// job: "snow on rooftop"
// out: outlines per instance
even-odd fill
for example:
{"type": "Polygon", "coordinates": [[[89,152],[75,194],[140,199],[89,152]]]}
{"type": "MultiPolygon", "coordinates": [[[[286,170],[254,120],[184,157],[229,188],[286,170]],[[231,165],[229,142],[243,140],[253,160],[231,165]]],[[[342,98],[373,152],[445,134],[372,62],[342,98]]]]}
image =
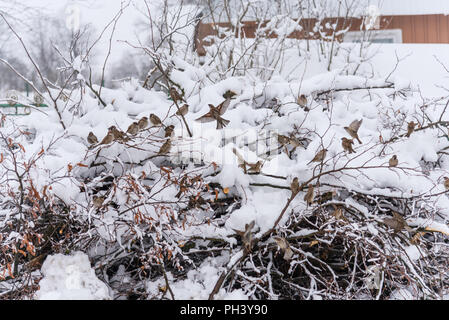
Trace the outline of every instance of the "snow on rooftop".
{"type": "MultiPolygon", "coordinates": [[[[239,0],[228,0],[227,8],[224,7],[223,1],[215,1],[212,6],[214,7],[213,20],[207,13],[203,20],[205,22],[225,22],[229,21],[228,12],[232,20],[239,19],[243,11],[245,14],[242,21],[263,20],[276,15],[287,15],[292,18],[296,18],[300,17],[305,18],[322,14],[325,16],[345,16],[348,11],[351,16],[357,16],[365,15],[370,7],[377,7],[381,15],[417,15],[440,14],[449,14],[449,0],[429,0],[425,1],[421,0],[319,0],[315,2],[316,8],[307,6],[307,2],[303,2],[299,5],[298,1],[292,0],[287,0],[279,2],[274,2],[271,0],[249,0],[243,2],[239,0]]],[[[208,8],[204,11],[208,12],[208,8]]]]}
{"type": "Polygon", "coordinates": [[[375,0],[370,2],[370,4],[377,5],[383,15],[413,15],[436,14],[449,14],[449,0],[425,0],[427,1],[419,0],[375,0]]]}

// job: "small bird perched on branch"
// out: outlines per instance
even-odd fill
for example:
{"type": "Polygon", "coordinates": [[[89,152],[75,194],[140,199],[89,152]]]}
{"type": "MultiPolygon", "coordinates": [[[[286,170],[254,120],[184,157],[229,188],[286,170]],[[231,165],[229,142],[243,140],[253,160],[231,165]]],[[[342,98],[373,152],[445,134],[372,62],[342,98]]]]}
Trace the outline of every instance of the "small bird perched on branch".
{"type": "Polygon", "coordinates": [[[342,139],[341,137],[342,142],[342,146],[344,150],[350,154],[353,153],[355,153],[352,146],[354,142],[353,140],[343,137],[342,139]]]}
{"type": "Polygon", "coordinates": [[[407,128],[407,132],[406,137],[410,137],[410,135],[414,132],[416,124],[414,121],[412,121],[408,123],[407,128]]]}
{"type": "Polygon", "coordinates": [[[156,115],[152,113],[150,115],[150,121],[153,126],[158,126],[162,125],[162,122],[160,118],[156,115]]]}
{"type": "Polygon", "coordinates": [[[404,218],[398,213],[394,211],[393,212],[393,216],[392,218],[388,217],[383,219],[384,224],[393,229],[395,233],[397,233],[404,229],[408,231],[412,231],[412,230],[408,225],[404,218]]]}
{"type": "Polygon", "coordinates": [[[127,132],[128,134],[135,135],[139,132],[139,126],[137,122],[134,122],[128,127],[127,132]]]}
{"type": "Polygon", "coordinates": [[[249,166],[248,172],[259,173],[261,172],[261,169],[263,165],[263,162],[259,160],[255,163],[247,163],[245,164],[249,166]]]}
{"type": "Polygon", "coordinates": [[[175,126],[173,125],[169,125],[171,126],[167,126],[165,129],[165,137],[171,137],[173,134],[175,126]]]}
{"type": "Polygon", "coordinates": [[[307,165],[313,162],[322,162],[325,158],[328,150],[327,149],[323,149],[319,151],[309,163],[307,163],[307,165]]]}
{"type": "Polygon", "coordinates": [[[94,196],[93,199],[93,203],[94,207],[97,207],[98,208],[102,206],[104,202],[105,198],[106,197],[100,196],[94,196]]]}
{"type": "Polygon", "coordinates": [[[299,180],[298,177],[295,177],[292,181],[290,187],[291,190],[293,195],[296,195],[300,190],[299,180]]]}
{"type": "Polygon", "coordinates": [[[98,139],[92,131],[90,132],[89,133],[87,137],[87,142],[92,145],[93,144],[94,144],[98,143],[98,139]]]}
{"type": "Polygon", "coordinates": [[[277,140],[281,146],[285,146],[285,145],[289,144],[290,140],[290,138],[284,135],[278,134],[277,135],[277,140]]]}
{"type": "Polygon", "coordinates": [[[189,105],[188,104],[184,104],[183,106],[179,108],[179,109],[175,114],[178,116],[184,116],[188,113],[189,107],[189,105]]]}
{"type": "Polygon", "coordinates": [[[308,101],[305,95],[303,94],[301,94],[297,99],[297,104],[306,111],[309,111],[309,108],[307,107],[308,101]]]}
{"type": "Polygon", "coordinates": [[[114,134],[112,132],[108,132],[107,134],[100,143],[100,145],[104,145],[112,143],[115,139],[114,134]]]}
{"type": "Polygon", "coordinates": [[[358,131],[363,121],[363,119],[359,119],[361,120],[354,120],[349,126],[345,127],[344,128],[352,138],[356,139],[359,143],[359,144],[363,144],[362,143],[358,136],[358,131]]]}
{"type": "Polygon", "coordinates": [[[138,126],[139,130],[141,130],[145,129],[148,125],[149,124],[148,117],[145,116],[141,118],[138,122],[138,126]]]}
{"type": "Polygon", "coordinates": [[[253,228],[255,224],[255,223],[254,219],[251,223],[247,224],[245,224],[245,229],[244,231],[240,231],[235,229],[232,229],[241,237],[243,244],[245,253],[246,252],[250,252],[250,251],[252,247],[253,239],[253,235],[251,231],[253,228]]]}
{"type": "Polygon", "coordinates": [[[305,196],[304,197],[304,201],[306,201],[307,205],[308,206],[312,204],[314,199],[314,188],[313,184],[309,184],[308,186],[308,190],[305,196]]]}
{"type": "Polygon", "coordinates": [[[169,92],[170,96],[175,103],[179,103],[177,102],[182,101],[182,97],[181,96],[178,92],[175,87],[171,87],[169,90],[169,92]]]}
{"type": "Polygon", "coordinates": [[[108,132],[111,132],[114,138],[114,140],[120,140],[125,142],[129,140],[129,139],[126,134],[122,131],[118,130],[115,126],[112,126],[108,128],[108,132]]]}
{"type": "Polygon", "coordinates": [[[158,153],[159,154],[166,154],[170,151],[171,147],[171,141],[169,138],[161,147],[158,153]]]}
{"type": "Polygon", "coordinates": [[[398,159],[396,155],[394,155],[390,158],[389,162],[389,166],[392,167],[396,167],[398,164],[398,159]]]}

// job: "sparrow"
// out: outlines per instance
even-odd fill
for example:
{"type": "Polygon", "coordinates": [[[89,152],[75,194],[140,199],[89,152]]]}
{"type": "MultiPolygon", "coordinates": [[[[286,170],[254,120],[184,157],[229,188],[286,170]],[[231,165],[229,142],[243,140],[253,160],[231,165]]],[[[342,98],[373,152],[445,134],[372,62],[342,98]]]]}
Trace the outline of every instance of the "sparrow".
{"type": "Polygon", "coordinates": [[[307,105],[307,101],[308,103],[306,96],[303,94],[301,94],[297,99],[297,104],[303,108],[305,108],[307,105]]]}
{"type": "Polygon", "coordinates": [[[98,143],[98,139],[93,132],[89,132],[88,136],[87,137],[87,142],[92,145],[93,144],[94,144],[98,143]]]}
{"type": "Polygon", "coordinates": [[[102,206],[105,199],[103,196],[94,196],[93,199],[93,205],[98,208],[102,206]]]}
{"type": "Polygon", "coordinates": [[[408,231],[412,231],[412,230],[408,225],[404,218],[398,213],[394,211],[393,212],[393,216],[392,218],[388,217],[383,219],[383,223],[394,230],[395,233],[399,232],[404,229],[408,231]]]}
{"type": "Polygon", "coordinates": [[[328,150],[327,149],[323,149],[319,151],[309,163],[307,163],[307,165],[313,162],[322,162],[325,158],[328,150]]]}
{"type": "Polygon", "coordinates": [[[178,92],[175,87],[171,87],[169,90],[169,92],[170,96],[175,103],[179,102],[177,101],[182,101],[182,98],[178,92]]]}
{"type": "Polygon", "coordinates": [[[288,242],[285,238],[278,236],[273,237],[273,238],[279,247],[284,253],[284,257],[283,255],[284,260],[291,260],[292,257],[294,253],[293,252],[288,242]]]}
{"type": "Polygon", "coordinates": [[[175,128],[174,125],[169,125],[171,126],[167,126],[165,129],[165,137],[171,137],[173,135],[174,129],[175,128]]]}
{"type": "Polygon", "coordinates": [[[250,224],[245,224],[245,229],[244,231],[240,231],[235,229],[233,229],[236,233],[238,235],[241,237],[244,247],[245,252],[250,252],[252,245],[253,239],[253,235],[251,232],[255,224],[255,223],[254,219],[250,224]]]}
{"type": "Polygon", "coordinates": [[[314,188],[313,184],[309,184],[308,186],[308,190],[305,196],[304,197],[304,201],[306,201],[307,205],[308,206],[312,204],[313,203],[314,195],[314,188]]]}
{"type": "Polygon", "coordinates": [[[344,150],[350,154],[353,153],[355,153],[352,146],[354,142],[353,141],[353,140],[343,137],[342,139],[341,137],[342,142],[342,146],[344,150]]]}
{"type": "Polygon", "coordinates": [[[444,177],[444,186],[446,190],[449,190],[449,179],[448,177],[444,177]]]}
{"type": "Polygon", "coordinates": [[[108,132],[107,134],[100,143],[100,145],[104,145],[112,143],[115,139],[114,134],[112,132],[108,132]]]}
{"type": "Polygon", "coordinates": [[[292,181],[290,187],[290,188],[292,192],[292,194],[296,195],[300,190],[299,191],[300,186],[299,185],[299,181],[298,177],[295,177],[292,181]]]}
{"type": "Polygon", "coordinates": [[[230,99],[228,98],[219,105],[216,107],[211,104],[209,104],[210,111],[204,115],[194,121],[200,121],[198,122],[205,123],[215,121],[217,121],[217,130],[226,127],[229,123],[230,121],[225,119],[221,117],[226,111],[230,103],[230,99]]]}
{"type": "Polygon", "coordinates": [[[162,124],[162,122],[160,118],[156,115],[152,113],[150,115],[150,121],[153,126],[158,126],[162,124]]]}
{"type": "Polygon", "coordinates": [[[414,121],[412,121],[408,123],[407,130],[407,134],[404,136],[409,137],[410,137],[410,135],[414,132],[416,124],[414,121]]]}
{"type": "Polygon", "coordinates": [[[149,121],[148,122],[148,117],[143,117],[137,122],[139,130],[141,130],[145,129],[148,125],[149,121]]]}
{"type": "Polygon", "coordinates": [[[348,127],[344,127],[344,128],[352,138],[356,139],[359,143],[359,144],[363,144],[362,143],[358,136],[358,131],[363,121],[363,119],[359,119],[361,120],[354,120],[348,127]]]}
{"type": "Polygon", "coordinates": [[[394,155],[390,158],[389,162],[389,166],[392,167],[396,167],[398,164],[398,160],[396,155],[394,155]]]}
{"type": "Polygon", "coordinates": [[[108,128],[108,132],[110,132],[113,136],[114,140],[117,140],[128,141],[129,139],[124,132],[118,130],[115,126],[112,126],[108,128]]]}
{"type": "Polygon", "coordinates": [[[247,164],[249,168],[248,171],[251,172],[256,173],[260,173],[261,171],[262,165],[263,167],[263,162],[260,160],[253,164],[251,163],[246,163],[246,166],[247,164]]]}
{"type": "Polygon", "coordinates": [[[283,146],[284,146],[290,143],[290,138],[284,135],[277,134],[277,139],[280,145],[283,146]]]}
{"type": "Polygon", "coordinates": [[[188,113],[189,107],[189,105],[188,104],[184,104],[183,106],[179,108],[179,109],[175,114],[178,116],[184,116],[188,113]]]}
{"type": "Polygon", "coordinates": [[[169,138],[161,147],[158,153],[159,154],[166,154],[170,151],[171,147],[171,141],[169,138]]]}
{"type": "Polygon", "coordinates": [[[138,122],[133,122],[128,128],[126,132],[129,134],[134,135],[136,135],[139,131],[139,127],[138,122]]]}

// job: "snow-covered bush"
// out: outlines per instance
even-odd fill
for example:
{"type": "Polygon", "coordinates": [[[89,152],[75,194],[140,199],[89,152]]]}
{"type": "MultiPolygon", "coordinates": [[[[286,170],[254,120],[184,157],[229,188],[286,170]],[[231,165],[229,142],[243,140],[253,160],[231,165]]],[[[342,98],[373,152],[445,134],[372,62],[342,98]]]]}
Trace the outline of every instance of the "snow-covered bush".
{"type": "MultiPolygon", "coordinates": [[[[71,275],[52,270],[72,265],[75,256],[84,261],[78,273],[95,282],[86,256],[73,252],[86,252],[98,277],[111,288],[113,299],[200,299],[211,298],[286,299],[399,298],[442,298],[446,293],[448,278],[443,270],[449,257],[447,246],[449,203],[447,196],[448,103],[449,97],[425,100],[414,85],[391,74],[383,74],[353,55],[361,44],[339,44],[331,63],[318,54],[323,40],[298,41],[281,37],[277,39],[257,38],[257,47],[229,33],[223,38],[217,37],[201,63],[177,32],[186,28],[167,27],[170,20],[190,26],[193,17],[176,6],[177,20],[164,19],[167,35],[152,45],[139,46],[155,66],[146,79],[125,81],[120,89],[108,89],[91,82],[88,54],[66,61],[65,71],[78,79],[62,88],[49,88],[44,96],[50,108],[18,119],[6,118],[0,133],[1,152],[0,165],[0,295],[9,298],[71,296],[58,283],[71,275]],[[207,113],[221,103],[222,118],[207,113]],[[230,122],[224,129],[217,129],[217,122],[225,123],[230,122]],[[231,68],[224,68],[223,61],[234,61],[231,68]],[[230,55],[240,54],[238,61],[230,55]]],[[[277,17],[271,27],[292,30],[277,23],[290,22],[277,17]]],[[[100,284],[101,294],[88,297],[106,298],[110,296],[100,284]]],[[[379,49],[366,47],[368,56],[379,49]]]]}

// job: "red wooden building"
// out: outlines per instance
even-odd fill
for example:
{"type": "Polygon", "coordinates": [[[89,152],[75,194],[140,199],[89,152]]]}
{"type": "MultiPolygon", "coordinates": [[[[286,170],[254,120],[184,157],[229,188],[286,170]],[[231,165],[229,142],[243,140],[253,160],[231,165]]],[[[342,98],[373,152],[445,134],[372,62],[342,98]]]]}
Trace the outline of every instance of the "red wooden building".
{"type": "MultiPolygon", "coordinates": [[[[336,23],[338,30],[348,29],[344,36],[339,38],[340,41],[355,42],[360,40],[368,18],[370,26],[370,38],[372,42],[395,43],[449,43],[449,6],[449,0],[366,0],[368,5],[366,9],[370,11],[369,15],[358,12],[349,18],[335,17],[325,19],[319,24],[324,27],[336,23]]],[[[195,36],[195,46],[199,55],[205,55],[204,47],[208,43],[203,39],[208,36],[217,34],[217,26],[228,29],[232,24],[219,19],[214,23],[207,19],[202,19],[197,26],[195,36]]],[[[293,31],[288,37],[299,39],[313,39],[318,37],[317,32],[311,32],[316,24],[317,20],[313,18],[296,19],[301,27],[301,31],[293,31]]],[[[250,19],[242,21],[243,26],[240,30],[241,34],[248,38],[254,38],[257,27],[260,23],[250,19]]],[[[266,25],[270,21],[266,20],[260,26],[266,25]]],[[[276,37],[276,34],[270,34],[269,37],[276,37]]]]}

